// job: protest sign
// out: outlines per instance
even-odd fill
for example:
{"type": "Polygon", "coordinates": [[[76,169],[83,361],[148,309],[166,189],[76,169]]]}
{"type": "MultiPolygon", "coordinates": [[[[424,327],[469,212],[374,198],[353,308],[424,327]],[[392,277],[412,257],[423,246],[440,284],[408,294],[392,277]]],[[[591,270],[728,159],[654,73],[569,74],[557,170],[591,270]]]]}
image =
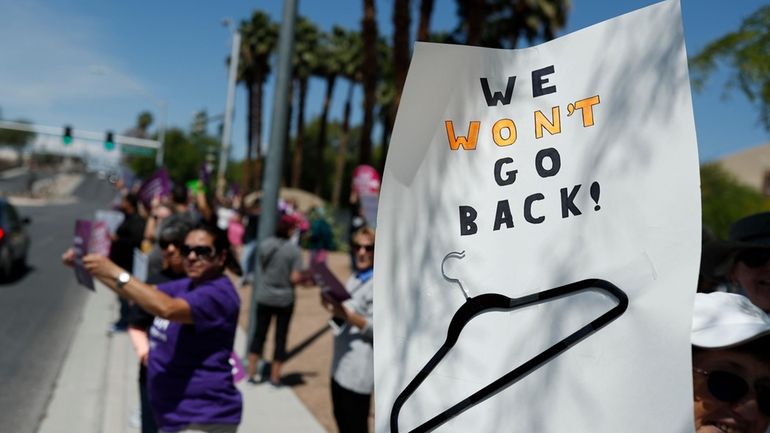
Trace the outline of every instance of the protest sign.
{"type": "Polygon", "coordinates": [[[73,242],[73,248],[75,252],[74,268],[77,280],[82,285],[92,290],[95,290],[93,279],[83,266],[82,259],[86,254],[96,254],[104,256],[109,256],[111,241],[108,224],[103,221],[76,220],[73,242]]]}
{"type": "Polygon", "coordinates": [[[149,258],[148,254],[143,253],[140,249],[134,247],[133,254],[133,262],[132,275],[138,280],[144,282],[147,280],[148,274],[149,258]]]}
{"type": "Polygon", "coordinates": [[[350,294],[341,282],[336,277],[324,263],[315,263],[310,266],[310,272],[314,282],[321,288],[321,296],[328,301],[336,303],[341,303],[350,298],[350,294]]]}
{"type": "Polygon", "coordinates": [[[139,199],[145,207],[147,209],[151,209],[152,200],[156,197],[162,197],[170,195],[171,189],[171,182],[167,170],[164,168],[160,168],[151,176],[144,181],[137,193],[139,199]]]}
{"type": "Polygon", "coordinates": [[[108,229],[110,234],[115,234],[118,228],[123,221],[125,217],[123,213],[119,211],[111,210],[96,210],[94,219],[97,221],[102,221],[107,224],[108,229]]]}
{"type": "Polygon", "coordinates": [[[692,429],[692,396],[689,333],[700,251],[700,206],[698,160],[680,8],[674,0],[654,5],[531,48],[513,51],[417,42],[393,132],[381,189],[375,267],[375,423],[377,432],[446,431],[496,432],[510,430],[550,433],[569,431],[615,432],[684,431],[692,429]]]}
{"type": "Polygon", "coordinates": [[[96,254],[104,256],[109,256],[111,247],[111,240],[109,228],[106,222],[97,220],[91,223],[91,234],[88,246],[88,253],[96,254]]]}
{"type": "Polygon", "coordinates": [[[376,227],[376,223],[379,194],[381,183],[380,175],[375,168],[368,165],[359,165],[354,170],[352,174],[352,186],[357,195],[363,214],[368,226],[372,227],[376,227]]]}
{"type": "Polygon", "coordinates": [[[74,270],[78,283],[91,290],[95,290],[93,279],[83,266],[82,259],[89,252],[93,223],[88,220],[76,220],[73,241],[73,248],[75,252],[74,270]]]}

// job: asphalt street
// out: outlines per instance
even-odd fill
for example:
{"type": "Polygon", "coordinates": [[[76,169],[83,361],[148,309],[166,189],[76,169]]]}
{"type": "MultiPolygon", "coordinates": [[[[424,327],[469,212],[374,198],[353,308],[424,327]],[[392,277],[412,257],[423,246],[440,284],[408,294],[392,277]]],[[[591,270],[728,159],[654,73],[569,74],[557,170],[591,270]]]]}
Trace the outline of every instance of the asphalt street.
{"type": "MultiPolygon", "coordinates": [[[[115,194],[108,182],[87,175],[75,192],[77,202],[69,204],[44,204],[18,206],[21,215],[30,217],[32,221],[28,228],[31,239],[31,247],[28,258],[28,268],[10,280],[0,282],[0,374],[0,432],[34,433],[43,416],[57,377],[75,331],[82,318],[83,305],[89,294],[87,289],[77,285],[72,270],[62,265],[60,261],[61,254],[72,242],[74,223],[77,218],[90,219],[96,209],[105,208],[115,194]]],[[[27,179],[14,177],[0,180],[0,190],[8,194],[7,188],[17,188],[27,179]]]]}

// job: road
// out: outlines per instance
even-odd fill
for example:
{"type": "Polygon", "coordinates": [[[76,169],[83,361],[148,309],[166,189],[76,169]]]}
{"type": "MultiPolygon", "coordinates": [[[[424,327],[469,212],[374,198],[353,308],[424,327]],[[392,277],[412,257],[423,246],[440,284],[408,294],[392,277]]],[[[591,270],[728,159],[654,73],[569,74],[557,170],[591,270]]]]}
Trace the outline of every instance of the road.
{"type": "MultiPolygon", "coordinates": [[[[90,292],[76,283],[72,270],[61,265],[60,255],[72,242],[72,235],[75,219],[92,219],[94,210],[105,207],[115,194],[106,181],[87,176],[75,192],[78,202],[65,205],[19,206],[20,215],[32,217],[29,231],[32,240],[27,270],[10,281],[0,283],[0,361],[0,432],[34,433],[44,413],[58,374],[77,326],[81,319],[82,307],[90,292]]],[[[0,182],[0,189],[12,185],[17,186],[23,179],[10,178],[0,182]]]]}

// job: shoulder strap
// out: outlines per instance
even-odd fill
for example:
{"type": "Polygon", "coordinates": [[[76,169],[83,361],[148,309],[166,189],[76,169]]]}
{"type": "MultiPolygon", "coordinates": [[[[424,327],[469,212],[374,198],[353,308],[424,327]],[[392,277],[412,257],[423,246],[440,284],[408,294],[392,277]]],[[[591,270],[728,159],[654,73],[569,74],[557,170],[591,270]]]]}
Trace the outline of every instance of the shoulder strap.
{"type": "Polygon", "coordinates": [[[280,250],[285,244],[287,242],[283,242],[282,244],[274,248],[265,256],[261,259],[261,264],[263,269],[265,269],[269,263],[270,263],[276,252],[280,250]]]}

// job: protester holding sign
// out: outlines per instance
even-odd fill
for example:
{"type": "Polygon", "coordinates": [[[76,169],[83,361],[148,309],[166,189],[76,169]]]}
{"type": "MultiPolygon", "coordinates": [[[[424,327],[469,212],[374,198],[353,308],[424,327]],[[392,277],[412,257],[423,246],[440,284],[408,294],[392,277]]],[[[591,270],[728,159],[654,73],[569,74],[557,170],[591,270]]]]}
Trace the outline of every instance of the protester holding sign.
{"type": "Polygon", "coordinates": [[[691,338],[693,355],[694,411],[696,433],[725,432],[761,433],[766,431],[770,422],[770,335],[770,318],[761,310],[741,295],[717,292],[708,294],[698,293],[695,299],[691,338]]]}
{"type": "MultiPolygon", "coordinates": [[[[179,249],[184,259],[184,267],[187,278],[157,285],[145,284],[105,257],[94,255],[84,256],[83,263],[88,272],[122,297],[131,300],[156,317],[150,330],[150,345],[147,382],[151,405],[161,431],[235,432],[241,419],[242,399],[233,382],[232,368],[229,362],[235,335],[240,304],[239,296],[228,277],[223,274],[225,267],[239,275],[240,269],[231,253],[226,234],[215,227],[199,224],[187,234],[179,249]]],[[[71,250],[64,254],[63,261],[67,264],[72,264],[75,252],[71,250]]]]}
{"type": "MultiPolygon", "coordinates": [[[[149,352],[149,332],[155,317],[136,304],[132,303],[129,314],[129,336],[140,361],[139,372],[139,384],[141,412],[142,433],[157,433],[157,427],[149,400],[147,389],[147,367],[149,352]]],[[[156,273],[150,272],[146,283],[155,285],[183,278],[185,277],[184,260],[180,250],[188,233],[193,226],[183,219],[175,216],[170,216],[164,220],[163,228],[158,231],[158,243],[162,257],[162,270],[156,273]]]]}
{"type": "Polygon", "coordinates": [[[370,228],[363,228],[354,234],[351,244],[355,259],[355,271],[345,286],[351,297],[342,303],[335,302],[329,297],[322,298],[322,302],[326,309],[331,312],[341,325],[335,329],[331,390],[334,414],[340,433],[354,433],[367,432],[371,397],[374,387],[373,356],[373,276],[375,232],[370,228]]]}

